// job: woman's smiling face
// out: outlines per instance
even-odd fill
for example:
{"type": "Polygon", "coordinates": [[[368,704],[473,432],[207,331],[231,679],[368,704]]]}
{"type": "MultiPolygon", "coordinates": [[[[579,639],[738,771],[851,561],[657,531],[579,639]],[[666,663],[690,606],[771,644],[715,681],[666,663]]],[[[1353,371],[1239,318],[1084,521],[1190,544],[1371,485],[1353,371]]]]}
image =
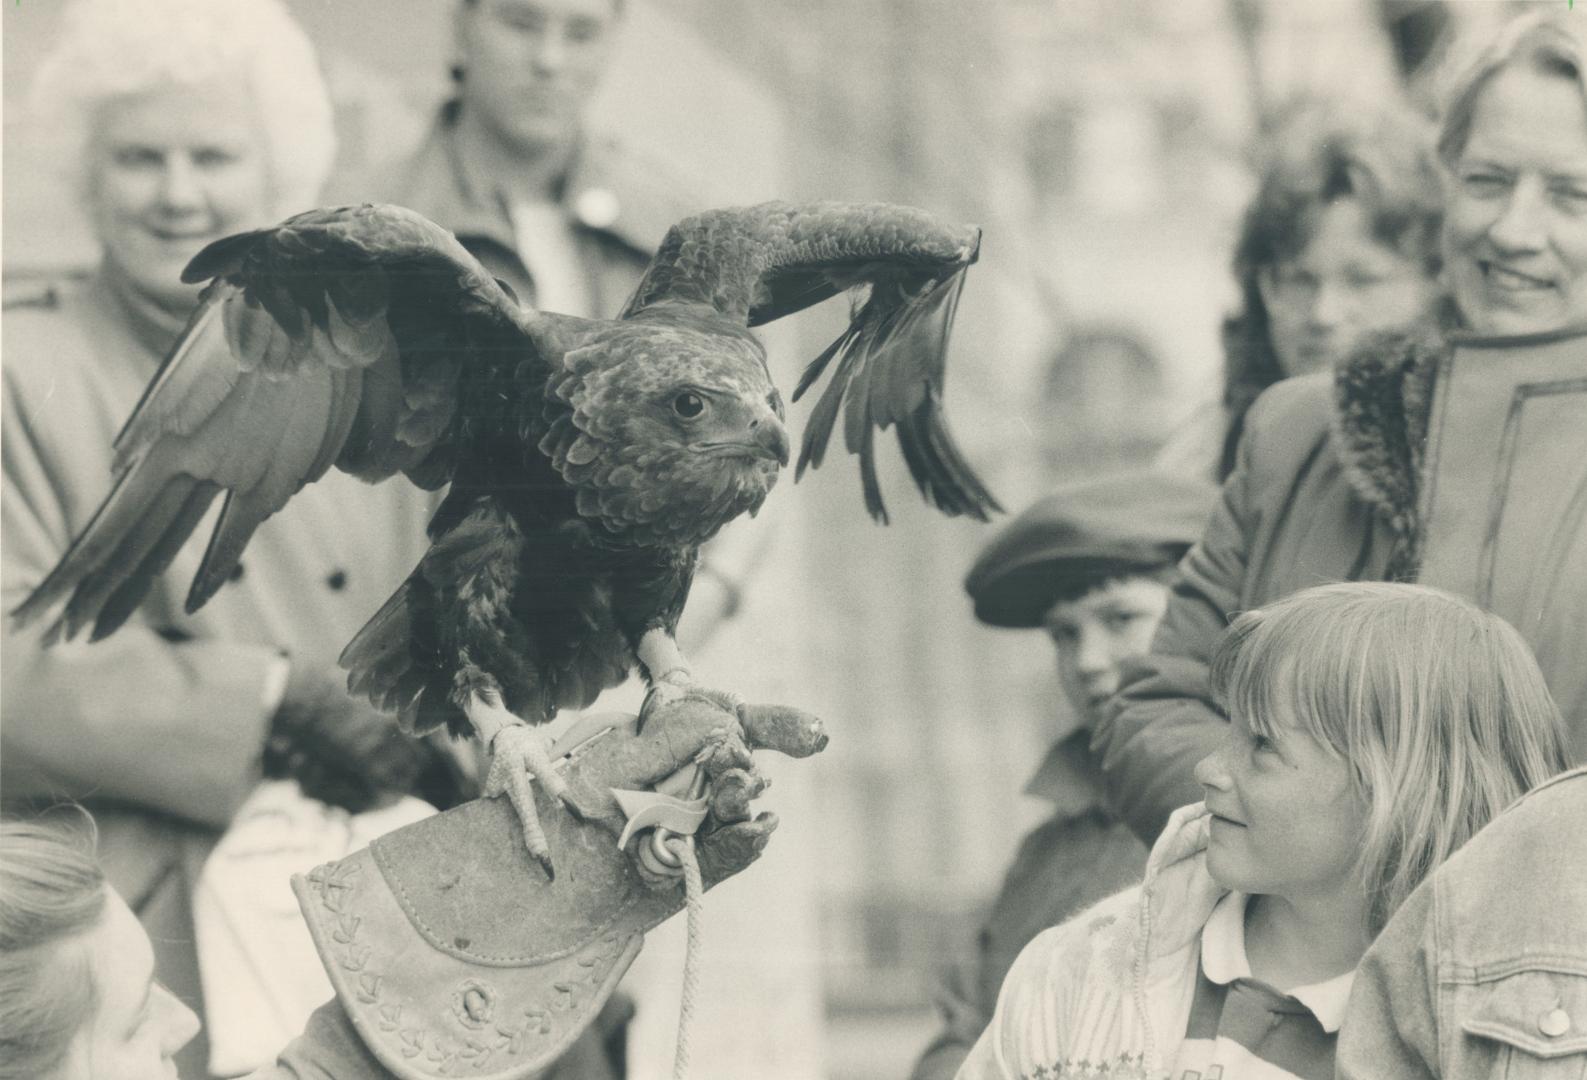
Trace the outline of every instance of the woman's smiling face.
{"type": "Polygon", "coordinates": [[[1587,106],[1580,83],[1564,75],[1513,64],[1500,70],[1478,93],[1466,142],[1450,165],[1445,237],[1448,280],[1466,325],[1483,334],[1527,334],[1587,326],[1587,106]]]}
{"type": "Polygon", "coordinates": [[[263,138],[251,95],[240,79],[187,86],[169,86],[109,101],[98,112],[89,151],[90,199],[96,231],[109,256],[141,292],[162,305],[184,312],[196,299],[198,287],[181,283],[180,275],[187,262],[208,243],[238,231],[263,225],[273,218],[274,191],[263,138]]]}

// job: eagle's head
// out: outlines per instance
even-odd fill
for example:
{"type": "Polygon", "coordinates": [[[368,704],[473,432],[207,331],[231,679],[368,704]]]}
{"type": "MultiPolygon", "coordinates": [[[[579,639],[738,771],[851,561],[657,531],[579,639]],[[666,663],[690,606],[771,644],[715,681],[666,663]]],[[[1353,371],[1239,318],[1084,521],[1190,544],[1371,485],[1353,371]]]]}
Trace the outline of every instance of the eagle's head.
{"type": "Polygon", "coordinates": [[[554,423],[541,446],[576,491],[580,514],[600,520],[611,531],[644,542],[657,539],[698,544],[739,514],[758,510],[790,455],[782,398],[770,379],[762,346],[749,332],[731,327],[626,319],[600,332],[564,356],[564,375],[553,383],[551,397],[572,410],[567,423],[554,423]]]}

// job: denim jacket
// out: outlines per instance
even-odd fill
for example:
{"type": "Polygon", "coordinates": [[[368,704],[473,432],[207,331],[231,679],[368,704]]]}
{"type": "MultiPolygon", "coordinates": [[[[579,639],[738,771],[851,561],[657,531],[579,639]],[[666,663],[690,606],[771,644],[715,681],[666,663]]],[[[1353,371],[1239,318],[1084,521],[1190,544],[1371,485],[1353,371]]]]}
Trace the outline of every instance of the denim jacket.
{"type": "Polygon", "coordinates": [[[1539,787],[1493,821],[1413,893],[1373,945],[1360,966],[1337,1050],[1337,1076],[1343,1080],[1438,1077],[1448,1080],[1579,1080],[1587,1075],[1587,801],[1587,769],[1575,769],[1539,787]]]}

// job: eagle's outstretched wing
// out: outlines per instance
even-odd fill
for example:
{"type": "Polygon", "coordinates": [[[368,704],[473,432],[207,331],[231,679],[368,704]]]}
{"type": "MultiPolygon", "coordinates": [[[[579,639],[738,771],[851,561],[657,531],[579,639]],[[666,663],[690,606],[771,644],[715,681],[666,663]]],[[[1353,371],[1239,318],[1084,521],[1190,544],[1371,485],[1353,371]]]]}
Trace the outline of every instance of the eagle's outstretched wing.
{"type": "Polygon", "coordinates": [[[966,270],[978,257],[980,229],[949,226],[922,210],[885,204],[776,203],[703,213],[673,226],[624,313],[625,317],[665,304],[705,304],[739,325],[756,326],[798,311],[850,289],[859,290],[850,327],[807,367],[793,395],[796,401],[836,359],[832,377],[816,404],[803,436],[798,471],[819,466],[841,411],[846,448],[859,456],[866,507],[875,518],[887,520],[875,469],[874,432],[893,424],[912,477],[927,500],[949,515],[967,515],[983,520],[1000,506],[960,454],[946,426],[942,400],[948,338],[966,270]]]}
{"type": "Polygon", "coordinates": [[[188,282],[211,280],[196,311],[115,441],[112,490],[53,571],[12,615],[21,624],[67,602],[48,635],[72,637],[87,625],[97,641],[124,623],[197,525],[215,496],[225,490],[225,504],[185,604],[194,612],[227,580],[257,526],[333,465],[370,482],[404,473],[423,488],[436,488],[450,480],[458,428],[460,377],[505,378],[537,352],[525,328],[530,317],[448,232],[412,211],[389,205],[307,211],[276,226],[222,239],[200,251],[183,273],[188,282]]]}

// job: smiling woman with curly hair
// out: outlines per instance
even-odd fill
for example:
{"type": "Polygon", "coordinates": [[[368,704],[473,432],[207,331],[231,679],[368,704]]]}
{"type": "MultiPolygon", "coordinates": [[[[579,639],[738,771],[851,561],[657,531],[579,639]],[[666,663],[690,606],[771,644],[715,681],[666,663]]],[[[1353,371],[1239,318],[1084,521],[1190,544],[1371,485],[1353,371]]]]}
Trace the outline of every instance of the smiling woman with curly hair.
{"type": "Polygon", "coordinates": [[[39,66],[27,104],[40,129],[48,132],[63,185],[82,200],[109,259],[145,293],[185,315],[198,290],[178,282],[181,266],[207,242],[314,206],[337,149],[331,104],[313,45],[278,0],[80,0],[66,9],[61,38],[39,66]],[[146,192],[163,181],[170,205],[158,221],[146,192]]]}

